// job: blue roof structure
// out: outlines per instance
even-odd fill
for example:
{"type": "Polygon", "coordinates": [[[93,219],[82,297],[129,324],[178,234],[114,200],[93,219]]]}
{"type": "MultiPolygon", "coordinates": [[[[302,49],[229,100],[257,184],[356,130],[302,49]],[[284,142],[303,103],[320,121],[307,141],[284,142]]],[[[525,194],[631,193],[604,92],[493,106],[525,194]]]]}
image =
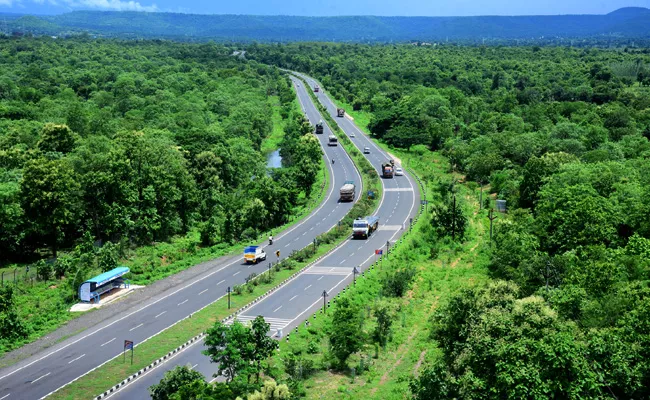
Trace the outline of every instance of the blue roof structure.
{"type": "Polygon", "coordinates": [[[103,273],[88,280],[86,282],[96,283],[98,287],[104,284],[124,275],[131,270],[127,267],[118,267],[110,271],[103,273]]]}
{"type": "Polygon", "coordinates": [[[255,252],[256,250],[259,246],[247,246],[244,251],[245,252],[255,252]]]}

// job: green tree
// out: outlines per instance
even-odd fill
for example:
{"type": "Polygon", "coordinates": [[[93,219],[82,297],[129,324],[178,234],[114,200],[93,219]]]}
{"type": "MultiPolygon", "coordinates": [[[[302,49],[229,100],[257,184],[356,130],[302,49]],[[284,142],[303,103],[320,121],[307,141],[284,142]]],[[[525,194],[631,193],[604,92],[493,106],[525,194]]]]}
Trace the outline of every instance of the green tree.
{"type": "Polygon", "coordinates": [[[337,301],[331,321],[331,325],[328,330],[328,334],[330,346],[330,350],[338,362],[339,368],[344,368],[350,355],[360,350],[363,346],[365,342],[365,335],[362,329],[363,318],[362,311],[359,306],[351,302],[346,296],[337,301]]]}
{"type": "Polygon", "coordinates": [[[374,314],[377,320],[376,326],[372,333],[372,339],[381,346],[385,347],[388,340],[392,333],[392,324],[395,318],[395,310],[391,303],[386,301],[380,301],[375,304],[373,308],[374,310],[374,314]]]}
{"type": "Polygon", "coordinates": [[[461,201],[457,201],[456,195],[452,195],[445,199],[443,203],[434,205],[431,220],[432,225],[437,231],[439,236],[451,236],[455,240],[462,241],[464,237],[468,222],[467,218],[463,210],[463,205],[461,201]]]}
{"type": "Polygon", "coordinates": [[[0,338],[5,339],[14,340],[27,338],[28,331],[22,320],[18,315],[15,309],[14,290],[12,286],[8,285],[0,287],[0,338]]]}
{"type": "Polygon", "coordinates": [[[43,128],[41,134],[41,138],[37,144],[39,149],[43,152],[52,152],[69,153],[75,148],[77,137],[75,133],[66,125],[59,125],[48,123],[43,128]]]}
{"type": "Polygon", "coordinates": [[[25,167],[21,184],[21,199],[26,218],[31,222],[31,229],[37,237],[42,238],[51,248],[53,255],[57,257],[57,249],[63,238],[68,227],[75,224],[79,218],[79,194],[80,186],[68,161],[64,159],[60,160],[49,160],[41,158],[29,162],[25,167]]]}
{"type": "Polygon", "coordinates": [[[536,398],[559,397],[564,398],[601,397],[605,388],[599,377],[593,370],[587,358],[587,346],[575,325],[561,320],[540,297],[519,298],[518,288],[512,284],[497,281],[489,284],[485,287],[466,289],[452,298],[449,304],[443,307],[433,316],[432,336],[442,345],[443,359],[410,383],[412,391],[418,399],[428,398],[433,399],[454,397],[465,398],[505,397],[510,398],[536,398]]]}
{"type": "Polygon", "coordinates": [[[273,380],[266,380],[260,391],[255,391],[254,393],[247,395],[247,400],[288,400],[292,398],[292,394],[286,384],[278,384],[273,380]]]}
{"type": "MultiPolygon", "coordinates": [[[[194,382],[205,382],[203,376],[200,372],[192,370],[189,365],[187,366],[176,366],[173,370],[167,371],[161,381],[157,384],[152,385],[149,389],[149,392],[152,400],[172,400],[175,398],[175,394],[185,388],[190,387],[196,383],[194,382]]],[[[193,391],[197,391],[197,387],[192,387],[193,391]]]]}

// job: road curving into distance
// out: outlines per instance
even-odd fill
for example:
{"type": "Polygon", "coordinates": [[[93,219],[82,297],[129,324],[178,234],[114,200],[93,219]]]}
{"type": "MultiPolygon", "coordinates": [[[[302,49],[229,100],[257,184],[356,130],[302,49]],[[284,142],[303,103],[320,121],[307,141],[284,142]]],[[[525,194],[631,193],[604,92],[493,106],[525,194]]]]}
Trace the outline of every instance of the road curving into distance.
{"type": "MultiPolygon", "coordinates": [[[[362,273],[374,262],[376,249],[386,250],[387,241],[392,245],[408,228],[411,218],[414,218],[419,210],[419,188],[415,181],[406,174],[392,179],[382,179],[384,191],[381,201],[375,215],[379,216],[379,229],[370,238],[363,240],[348,239],[341,245],[272,294],[237,316],[240,321],[249,321],[261,314],[271,326],[271,333],[275,333],[279,327],[283,327],[284,333],[301,323],[322,306],[323,302],[322,292],[326,291],[330,299],[353,281],[353,268],[357,267],[362,273]]],[[[144,375],[108,397],[112,399],[121,399],[146,398],[150,386],[159,382],[165,373],[179,365],[187,365],[203,374],[210,380],[217,369],[202,352],[205,348],[199,340],[157,367],[144,373],[144,375]]],[[[354,132],[355,137],[350,140],[362,151],[364,147],[369,147],[372,151],[365,156],[380,174],[382,162],[388,161],[389,156],[367,137],[348,118],[336,118],[336,108],[331,100],[321,92],[316,95],[341,128],[348,136],[354,132]]],[[[311,121],[317,111],[307,90],[311,90],[316,83],[310,77],[301,76],[309,82],[310,87],[305,88],[301,81],[292,77],[301,105],[306,111],[311,121]]],[[[338,168],[338,158],[333,168],[338,168]]]]}
{"type": "MultiPolygon", "coordinates": [[[[268,262],[252,265],[243,265],[243,256],[238,254],[215,266],[208,272],[165,291],[147,301],[107,320],[101,324],[67,339],[45,350],[0,371],[0,400],[29,399],[38,399],[48,395],[122,354],[124,340],[131,340],[137,345],[223,297],[228,287],[243,283],[251,273],[261,274],[268,270],[268,262]]],[[[330,130],[326,125],[324,134],[319,136],[330,178],[330,184],[326,191],[325,199],[308,217],[284,231],[274,235],[274,244],[262,243],[268,255],[268,261],[278,261],[274,251],[280,250],[282,260],[294,250],[299,250],[312,243],[313,239],[336,225],[352,209],[353,202],[340,203],[338,190],[346,180],[354,180],[360,189],[361,178],[352,161],[342,147],[327,147],[327,140],[330,130]],[[335,159],[335,165],[331,164],[330,159],[335,159]]],[[[321,119],[314,105],[304,96],[300,96],[302,106],[313,125],[321,119]]],[[[291,320],[290,315],[283,313],[273,323],[274,328],[284,328],[291,320]]]]}

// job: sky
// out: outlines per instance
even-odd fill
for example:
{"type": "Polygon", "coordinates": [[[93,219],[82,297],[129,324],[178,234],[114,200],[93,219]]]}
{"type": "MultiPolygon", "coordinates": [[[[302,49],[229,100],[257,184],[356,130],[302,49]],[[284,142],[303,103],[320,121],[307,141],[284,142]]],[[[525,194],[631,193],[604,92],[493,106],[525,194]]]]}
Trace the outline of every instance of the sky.
{"type": "Polygon", "coordinates": [[[533,1],[511,0],[329,0],[281,0],[165,0],[0,0],[0,12],[39,14],[58,14],[75,10],[147,11],[152,12],[177,12],[203,14],[244,14],[267,15],[329,16],[348,15],[407,16],[459,16],[482,15],[545,15],[568,14],[605,14],[622,7],[650,7],[650,0],[543,0],[533,1]]]}

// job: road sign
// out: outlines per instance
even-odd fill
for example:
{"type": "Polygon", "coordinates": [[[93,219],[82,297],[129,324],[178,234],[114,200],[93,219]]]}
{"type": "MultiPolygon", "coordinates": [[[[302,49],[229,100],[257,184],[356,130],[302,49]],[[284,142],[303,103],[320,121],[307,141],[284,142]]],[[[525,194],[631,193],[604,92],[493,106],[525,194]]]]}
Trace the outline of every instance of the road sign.
{"type": "Polygon", "coordinates": [[[280,250],[277,250],[275,253],[278,258],[280,257],[280,250]]]}
{"type": "Polygon", "coordinates": [[[131,350],[131,365],[133,365],[133,364],[134,342],[129,340],[124,340],[123,361],[124,363],[125,361],[126,351],[131,350]]]}
{"type": "Polygon", "coordinates": [[[383,250],[381,249],[376,249],[375,252],[376,255],[381,255],[383,254],[383,250]]]}

